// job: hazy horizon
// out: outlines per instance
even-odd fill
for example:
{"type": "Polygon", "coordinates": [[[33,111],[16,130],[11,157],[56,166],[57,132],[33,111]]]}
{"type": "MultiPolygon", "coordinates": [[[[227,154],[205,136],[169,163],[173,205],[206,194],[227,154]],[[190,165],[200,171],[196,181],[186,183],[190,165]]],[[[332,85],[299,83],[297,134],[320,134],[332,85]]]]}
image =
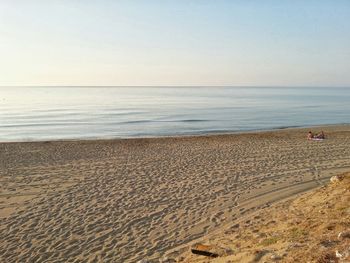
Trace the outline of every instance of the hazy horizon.
{"type": "Polygon", "coordinates": [[[65,88],[69,87],[76,88],[90,88],[88,87],[94,88],[98,87],[105,88],[134,88],[132,87],[139,88],[150,88],[154,87],[155,88],[162,87],[167,88],[165,87],[187,88],[185,87],[192,88],[322,88],[330,88],[334,87],[339,88],[350,88],[350,85],[346,86],[339,86],[335,85],[331,86],[319,86],[315,85],[311,86],[305,86],[301,85],[299,86],[265,85],[0,85],[0,87],[7,88],[5,87],[34,88],[50,87],[57,88],[61,88],[59,87],[65,88]]]}
{"type": "Polygon", "coordinates": [[[0,6],[0,86],[183,86],[292,87],[350,87],[350,24],[347,20],[350,16],[350,2],[344,0],[279,1],[275,0],[259,1],[228,0],[212,1],[162,1],[158,0],[140,1],[75,1],[59,0],[45,1],[41,0],[19,1],[2,0],[0,6]]]}

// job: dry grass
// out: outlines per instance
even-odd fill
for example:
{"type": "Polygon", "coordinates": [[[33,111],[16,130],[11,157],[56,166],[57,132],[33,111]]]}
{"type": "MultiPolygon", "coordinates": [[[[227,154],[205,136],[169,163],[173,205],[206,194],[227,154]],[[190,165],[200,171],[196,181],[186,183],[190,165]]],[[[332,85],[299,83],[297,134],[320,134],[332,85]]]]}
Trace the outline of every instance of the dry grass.
{"type": "MultiPolygon", "coordinates": [[[[254,218],[258,218],[261,220],[251,220],[251,224],[245,225],[235,229],[232,234],[224,236],[226,240],[232,240],[231,244],[226,242],[226,246],[231,248],[235,251],[234,255],[226,256],[208,261],[208,259],[198,259],[188,254],[183,262],[205,262],[220,263],[229,262],[233,263],[240,262],[271,262],[275,261],[292,263],[297,262],[303,263],[307,262],[314,263],[346,263],[350,262],[350,238],[347,234],[350,229],[350,173],[343,175],[343,180],[337,183],[332,183],[302,195],[298,198],[294,200],[285,201],[260,211],[254,218]],[[256,236],[249,238],[244,238],[250,235],[253,229],[256,236]],[[338,236],[342,231],[344,233],[340,239],[338,236]]],[[[220,239],[211,239],[213,244],[222,245],[223,236],[221,234],[220,239]]]]}

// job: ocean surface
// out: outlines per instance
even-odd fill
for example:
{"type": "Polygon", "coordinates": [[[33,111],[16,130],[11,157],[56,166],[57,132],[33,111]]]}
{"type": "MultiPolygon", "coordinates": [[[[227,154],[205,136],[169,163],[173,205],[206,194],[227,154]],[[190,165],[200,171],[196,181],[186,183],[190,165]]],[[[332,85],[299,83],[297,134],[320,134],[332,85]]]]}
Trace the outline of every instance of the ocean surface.
{"type": "Polygon", "coordinates": [[[190,135],[276,129],[317,125],[350,123],[350,88],[311,88],[261,87],[0,87],[0,141],[19,141],[73,139],[114,138],[169,136],[190,135]]]}

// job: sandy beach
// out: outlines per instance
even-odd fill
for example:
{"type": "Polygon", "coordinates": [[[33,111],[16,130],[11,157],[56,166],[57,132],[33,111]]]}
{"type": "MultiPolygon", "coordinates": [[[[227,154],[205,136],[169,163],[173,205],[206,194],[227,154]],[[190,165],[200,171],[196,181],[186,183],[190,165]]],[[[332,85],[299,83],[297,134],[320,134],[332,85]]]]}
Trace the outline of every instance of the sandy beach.
{"type": "Polygon", "coordinates": [[[274,203],[323,185],[330,177],[350,170],[350,125],[311,127],[314,132],[325,131],[327,139],[323,141],[306,141],[308,128],[288,129],[275,131],[222,135],[137,139],[112,140],[0,143],[0,262],[135,262],[144,259],[157,261],[165,256],[177,258],[188,244],[232,227],[243,217],[270,206],[274,203]]]}

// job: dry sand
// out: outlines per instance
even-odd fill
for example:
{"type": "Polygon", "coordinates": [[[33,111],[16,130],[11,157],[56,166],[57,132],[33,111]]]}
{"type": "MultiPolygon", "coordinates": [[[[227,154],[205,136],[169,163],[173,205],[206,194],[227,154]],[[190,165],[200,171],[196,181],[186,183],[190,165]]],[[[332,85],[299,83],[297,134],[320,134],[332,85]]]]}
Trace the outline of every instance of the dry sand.
{"type": "Polygon", "coordinates": [[[141,259],[157,259],[167,255],[176,257],[187,244],[210,234],[214,234],[235,225],[236,221],[280,200],[322,185],[331,176],[350,169],[350,125],[312,128],[316,131],[324,130],[328,136],[327,140],[319,142],[305,140],[308,129],[291,129],[269,132],[174,138],[51,142],[5,143],[0,144],[0,262],[88,262],[135,262],[141,259]]]}
{"type": "Polygon", "coordinates": [[[262,209],[240,220],[232,227],[223,230],[219,234],[207,236],[200,243],[206,245],[207,249],[220,256],[213,258],[193,254],[188,247],[184,253],[177,258],[182,258],[181,263],[244,263],[265,262],[298,263],[314,262],[321,263],[350,263],[350,172],[342,175],[340,181],[331,182],[324,186],[308,192],[295,199],[289,199],[275,204],[268,208],[262,209]]]}

